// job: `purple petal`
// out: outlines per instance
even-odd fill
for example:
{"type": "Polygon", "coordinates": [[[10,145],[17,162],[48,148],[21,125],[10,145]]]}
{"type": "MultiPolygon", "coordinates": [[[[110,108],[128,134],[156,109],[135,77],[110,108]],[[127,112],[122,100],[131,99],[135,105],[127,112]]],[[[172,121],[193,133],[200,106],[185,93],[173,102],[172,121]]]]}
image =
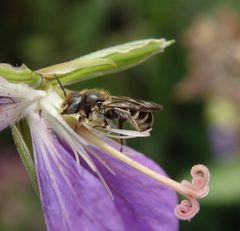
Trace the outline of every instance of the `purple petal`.
{"type": "Polygon", "coordinates": [[[25,84],[14,84],[9,82],[5,79],[0,76],[0,131],[22,118],[26,108],[32,103],[36,100],[44,96],[45,96],[46,92],[45,91],[37,90],[31,88],[25,84]]]}
{"type": "MultiPolygon", "coordinates": [[[[174,214],[174,209],[176,205],[176,195],[174,192],[119,161],[98,150],[94,150],[113,170],[117,174],[114,175],[96,159],[93,159],[103,176],[111,190],[115,200],[112,200],[100,180],[84,164],[80,165],[74,160],[73,156],[64,145],[62,145],[56,137],[38,122],[35,121],[34,125],[30,125],[32,136],[37,173],[41,199],[45,217],[46,224],[49,231],[119,231],[161,231],[176,231],[178,228],[178,221],[174,214]]],[[[124,151],[132,158],[164,175],[162,170],[153,162],[142,155],[124,146],[124,151]]],[[[109,141],[109,142],[119,148],[119,144],[109,141]]]]}
{"type": "Polygon", "coordinates": [[[239,148],[238,129],[235,127],[227,126],[223,126],[211,125],[209,129],[210,139],[212,143],[212,146],[214,153],[218,159],[220,159],[224,160],[233,158],[237,155],[239,148]]]}
{"type": "MultiPolygon", "coordinates": [[[[133,231],[151,231],[160,230],[167,231],[178,230],[178,220],[174,214],[174,210],[177,204],[177,200],[176,193],[172,190],[142,174],[136,170],[100,151],[95,149],[98,154],[111,168],[117,175],[110,174],[108,170],[95,160],[95,163],[99,169],[112,192],[114,197],[114,202],[118,211],[121,216],[124,223],[125,230],[129,230],[129,226],[133,231]]],[[[150,159],[132,149],[124,146],[123,153],[127,155],[131,158],[149,168],[163,175],[166,175],[162,169],[150,159]]],[[[119,144],[108,139],[107,142],[116,149],[120,150],[121,146],[119,144]]]]}
{"type": "Polygon", "coordinates": [[[38,178],[41,200],[48,231],[76,231],[80,230],[84,231],[109,230],[109,231],[113,230],[120,231],[124,230],[121,219],[116,209],[113,201],[106,192],[106,191],[99,179],[75,162],[73,158],[50,133],[48,135],[49,145],[40,136],[33,132],[32,132],[35,160],[38,178]],[[53,151],[56,147],[57,152],[53,151]]]}
{"type": "Polygon", "coordinates": [[[17,117],[19,113],[16,109],[15,104],[15,103],[11,98],[3,96],[0,96],[0,131],[1,131],[10,125],[17,117]]]}

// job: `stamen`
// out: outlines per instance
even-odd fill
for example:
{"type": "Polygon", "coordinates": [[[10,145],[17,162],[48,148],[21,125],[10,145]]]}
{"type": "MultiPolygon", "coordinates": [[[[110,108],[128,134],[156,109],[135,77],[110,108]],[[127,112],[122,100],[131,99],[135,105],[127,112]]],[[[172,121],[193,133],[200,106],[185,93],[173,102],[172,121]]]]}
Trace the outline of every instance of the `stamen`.
{"type": "Polygon", "coordinates": [[[193,178],[191,183],[184,180],[181,184],[165,176],[161,175],[154,171],[138,163],[109,145],[101,140],[100,138],[85,128],[82,127],[77,129],[77,132],[85,139],[96,146],[104,151],[113,157],[121,161],[148,176],[169,187],[186,197],[188,199],[183,201],[177,206],[175,211],[176,215],[179,219],[188,220],[190,219],[198,212],[199,208],[196,198],[201,198],[205,196],[208,192],[208,184],[210,175],[208,170],[205,166],[201,165],[197,165],[192,168],[191,173],[193,178]]]}
{"type": "Polygon", "coordinates": [[[150,128],[149,130],[142,132],[130,130],[118,129],[111,128],[107,129],[97,129],[91,126],[86,123],[83,123],[83,126],[87,128],[89,130],[98,135],[103,135],[111,138],[120,139],[129,139],[139,137],[146,137],[150,136],[150,133],[148,133],[152,130],[150,128]]]}

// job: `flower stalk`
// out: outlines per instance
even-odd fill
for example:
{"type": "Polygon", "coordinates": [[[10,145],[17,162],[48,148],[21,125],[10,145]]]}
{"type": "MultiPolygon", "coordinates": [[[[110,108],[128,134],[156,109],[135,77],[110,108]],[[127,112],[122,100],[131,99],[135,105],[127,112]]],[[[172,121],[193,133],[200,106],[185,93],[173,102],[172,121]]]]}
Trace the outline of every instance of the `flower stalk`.
{"type": "Polygon", "coordinates": [[[24,166],[29,176],[33,187],[37,195],[39,195],[37,182],[37,178],[35,168],[33,159],[28,147],[25,142],[21,132],[20,131],[18,127],[14,124],[13,124],[11,128],[12,129],[12,133],[16,147],[20,156],[24,166]]]}

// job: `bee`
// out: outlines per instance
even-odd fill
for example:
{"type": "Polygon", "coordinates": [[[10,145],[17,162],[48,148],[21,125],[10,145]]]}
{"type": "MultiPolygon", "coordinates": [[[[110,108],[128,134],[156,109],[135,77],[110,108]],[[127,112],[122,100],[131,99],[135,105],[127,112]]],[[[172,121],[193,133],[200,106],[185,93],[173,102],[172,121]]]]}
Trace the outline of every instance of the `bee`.
{"type": "MultiPolygon", "coordinates": [[[[111,95],[106,91],[102,89],[85,89],[79,92],[71,92],[68,96],[65,92],[65,98],[62,104],[62,108],[61,115],[74,114],[78,113],[79,119],[78,123],[81,123],[81,121],[87,120],[94,123],[99,124],[100,127],[105,128],[111,126],[107,121],[114,121],[118,122],[118,126],[121,130],[123,127],[123,123],[126,122],[130,124],[134,129],[140,132],[144,132],[152,127],[154,119],[153,114],[154,111],[162,111],[162,106],[158,104],[128,97],[122,96],[115,96],[111,95]]],[[[76,124],[76,128],[78,124],[76,124]]]]}

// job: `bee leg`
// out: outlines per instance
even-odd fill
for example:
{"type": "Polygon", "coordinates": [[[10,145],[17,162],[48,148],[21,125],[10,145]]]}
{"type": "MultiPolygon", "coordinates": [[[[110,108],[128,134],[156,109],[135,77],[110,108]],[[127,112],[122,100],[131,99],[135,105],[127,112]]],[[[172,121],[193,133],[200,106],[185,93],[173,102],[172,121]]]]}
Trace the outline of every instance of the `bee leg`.
{"type": "MultiPolygon", "coordinates": [[[[121,129],[123,128],[123,121],[124,120],[120,119],[118,121],[118,128],[121,129]]],[[[120,152],[122,152],[123,148],[123,139],[120,139],[121,149],[120,147],[120,152]]]]}
{"type": "Polygon", "coordinates": [[[76,124],[75,125],[74,130],[76,133],[78,125],[82,123],[84,120],[85,119],[81,116],[80,115],[76,124]]]}
{"type": "Polygon", "coordinates": [[[103,127],[101,128],[108,129],[110,126],[107,121],[105,118],[102,126],[103,127]]]}

